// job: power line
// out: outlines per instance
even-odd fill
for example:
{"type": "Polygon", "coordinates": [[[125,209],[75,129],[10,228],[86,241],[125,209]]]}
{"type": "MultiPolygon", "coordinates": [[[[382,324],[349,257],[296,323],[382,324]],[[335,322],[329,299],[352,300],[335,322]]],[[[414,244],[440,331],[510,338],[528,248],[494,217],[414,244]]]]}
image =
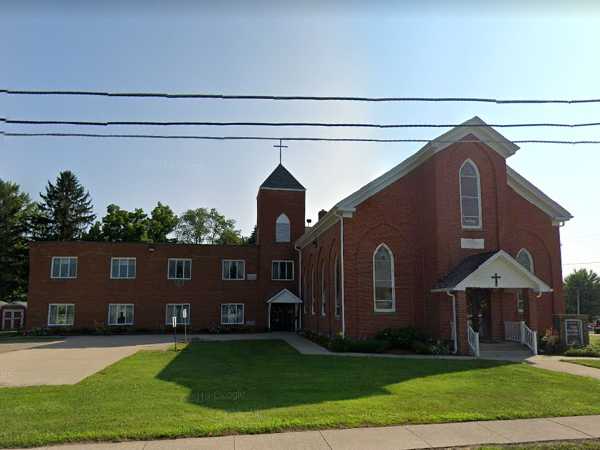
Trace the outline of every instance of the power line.
{"type": "Polygon", "coordinates": [[[288,95],[281,96],[273,95],[259,95],[253,94],[249,95],[202,93],[175,93],[153,92],[119,92],[75,90],[30,90],[0,89],[0,94],[15,95],[26,95],[51,96],[55,95],[66,96],[89,96],[112,97],[147,98],[186,99],[246,100],[302,101],[343,101],[366,102],[470,102],[504,104],[571,104],[600,103],[600,99],[504,99],[477,97],[377,97],[355,96],[310,96],[288,95]]]}
{"type": "Polygon", "coordinates": [[[464,124],[440,124],[432,123],[410,124],[350,123],[310,122],[270,122],[236,121],[231,122],[219,121],[97,121],[75,120],[44,120],[0,118],[0,122],[9,124],[32,125],[63,125],[86,126],[226,126],[254,126],[277,127],[308,127],[359,128],[378,128],[382,129],[395,128],[445,128],[468,127],[520,128],[533,127],[548,127],[571,128],[593,127],[600,126],[600,122],[572,123],[520,123],[464,124]]]}
{"type": "MultiPolygon", "coordinates": [[[[8,132],[1,131],[0,135],[11,137],[70,137],[93,138],[132,138],[155,139],[208,140],[243,140],[266,141],[277,141],[281,140],[288,141],[357,142],[384,143],[428,143],[433,140],[428,139],[389,139],[367,138],[335,138],[313,137],[280,137],[258,136],[222,136],[200,135],[171,135],[149,134],[110,134],[88,133],[50,132],[42,133],[8,132]]],[[[516,144],[558,144],[569,145],[600,144],[600,140],[556,140],[528,139],[511,141],[516,144]]],[[[464,140],[436,140],[436,143],[444,144],[467,143],[481,143],[485,144],[504,143],[504,141],[468,139],[464,140]]]]}

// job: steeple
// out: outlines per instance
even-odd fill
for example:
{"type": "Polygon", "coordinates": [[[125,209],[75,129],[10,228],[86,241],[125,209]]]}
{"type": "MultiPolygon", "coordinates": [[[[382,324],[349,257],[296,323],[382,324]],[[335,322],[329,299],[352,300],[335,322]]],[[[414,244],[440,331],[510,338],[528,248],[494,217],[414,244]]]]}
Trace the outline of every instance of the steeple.
{"type": "Polygon", "coordinates": [[[302,191],[306,190],[294,176],[280,163],[261,185],[260,189],[289,190],[302,191]]]}

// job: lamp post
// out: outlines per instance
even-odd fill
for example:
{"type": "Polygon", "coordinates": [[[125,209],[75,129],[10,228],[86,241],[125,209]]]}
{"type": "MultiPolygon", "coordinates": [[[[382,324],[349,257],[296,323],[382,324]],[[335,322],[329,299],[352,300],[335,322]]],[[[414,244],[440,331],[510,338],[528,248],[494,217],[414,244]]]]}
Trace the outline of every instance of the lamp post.
{"type": "Polygon", "coordinates": [[[174,350],[177,351],[177,347],[176,345],[177,339],[176,334],[177,318],[176,316],[172,316],[172,322],[174,341],[174,350]]]}
{"type": "Polygon", "coordinates": [[[188,309],[184,308],[182,310],[182,316],[184,323],[184,342],[188,343],[187,342],[187,310],[188,309]]]}

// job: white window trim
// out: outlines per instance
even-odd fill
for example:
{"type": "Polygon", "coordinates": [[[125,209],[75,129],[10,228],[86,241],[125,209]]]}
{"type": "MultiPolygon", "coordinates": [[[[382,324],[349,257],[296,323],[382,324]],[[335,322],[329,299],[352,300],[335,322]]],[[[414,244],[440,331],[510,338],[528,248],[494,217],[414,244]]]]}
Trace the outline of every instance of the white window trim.
{"type": "Polygon", "coordinates": [[[191,280],[192,278],[192,259],[190,258],[168,258],[167,271],[167,279],[170,280],[191,280]],[[184,277],[178,278],[180,277],[170,277],[169,274],[169,270],[170,262],[172,261],[189,261],[190,263],[190,274],[189,278],[184,277]]]}
{"type": "Polygon", "coordinates": [[[48,305],[48,309],[47,326],[50,327],[68,327],[73,326],[75,317],[75,304],[71,303],[51,303],[48,305]],[[53,306],[73,306],[73,322],[69,324],[51,324],[50,321],[50,315],[51,307],[53,306]]]}
{"type": "Polygon", "coordinates": [[[326,286],[325,281],[326,277],[325,276],[326,272],[325,268],[325,264],[323,261],[322,265],[321,280],[321,316],[324,317],[326,316],[326,286]]]}
{"type": "Polygon", "coordinates": [[[245,323],[245,304],[243,303],[224,303],[220,304],[220,321],[221,325],[244,325],[245,323]],[[231,323],[224,323],[223,320],[223,306],[242,306],[242,320],[241,322],[231,323]]]}
{"type": "Polygon", "coordinates": [[[372,269],[373,291],[373,298],[374,312],[383,313],[391,313],[396,312],[395,280],[395,266],[394,255],[390,248],[384,243],[378,245],[372,255],[372,269]],[[391,261],[392,301],[392,308],[385,309],[381,308],[377,308],[376,289],[375,261],[375,256],[381,247],[384,247],[389,253],[391,257],[391,261]]]}
{"type": "Polygon", "coordinates": [[[110,279],[121,280],[129,280],[136,279],[137,275],[137,262],[136,257],[111,257],[110,266],[110,279]],[[116,260],[132,260],[134,261],[135,271],[135,276],[119,277],[121,276],[114,277],[112,271],[113,265],[113,261],[116,260]]]}
{"type": "Polygon", "coordinates": [[[274,281],[294,281],[295,279],[295,264],[294,260],[272,260],[271,263],[271,280],[274,281]],[[282,263],[280,262],[291,263],[292,265],[292,278],[274,278],[273,268],[273,264],[276,263],[282,263]]]}
{"type": "Polygon", "coordinates": [[[184,306],[187,311],[187,323],[185,322],[181,323],[177,323],[177,325],[189,325],[191,321],[191,307],[190,303],[167,303],[165,306],[165,325],[172,325],[172,317],[168,316],[169,305],[170,306],[184,306]]]}
{"type": "Polygon", "coordinates": [[[78,275],[78,257],[76,256],[53,256],[51,261],[51,265],[50,278],[53,279],[77,279],[78,275]],[[68,258],[75,259],[76,263],[75,272],[75,276],[70,277],[72,276],[62,277],[60,276],[56,277],[53,275],[54,269],[53,271],[55,260],[63,258],[62,259],[68,258]]]}
{"type": "Polygon", "coordinates": [[[287,243],[291,242],[291,222],[289,218],[285,213],[281,213],[277,218],[275,224],[275,242],[278,243],[287,243]],[[279,223],[288,225],[288,239],[286,240],[282,240],[278,239],[277,230],[277,226],[279,223]],[[281,221],[279,220],[285,217],[285,221],[281,221]]]}
{"type": "Polygon", "coordinates": [[[107,322],[108,326],[129,326],[134,325],[135,321],[135,304],[131,303],[110,303],[108,306],[108,315],[107,322]],[[110,321],[110,307],[113,306],[128,306],[131,305],[132,307],[132,321],[127,323],[119,323],[111,324],[110,321]]]}
{"type": "Polygon", "coordinates": [[[479,170],[477,164],[470,159],[466,159],[461,166],[459,170],[459,193],[460,213],[460,217],[461,225],[462,229],[479,230],[483,230],[482,208],[481,201],[482,203],[481,184],[481,178],[479,170]],[[475,226],[465,225],[463,223],[462,200],[462,192],[461,173],[463,168],[468,162],[474,167],[477,177],[478,201],[478,215],[479,225],[475,226]]]}
{"type": "Polygon", "coordinates": [[[516,259],[518,263],[519,261],[519,255],[523,253],[524,254],[526,254],[529,259],[531,269],[530,273],[535,274],[535,269],[533,256],[529,250],[525,248],[522,248],[517,252],[515,260],[516,259]]]}
{"type": "MultiPolygon", "coordinates": [[[[222,280],[225,281],[243,281],[246,279],[245,260],[241,259],[223,259],[222,262],[222,280]],[[243,273],[242,278],[226,278],[225,275],[225,262],[241,262],[243,267],[243,273]]],[[[191,266],[190,268],[190,275],[191,273],[191,266]]]]}

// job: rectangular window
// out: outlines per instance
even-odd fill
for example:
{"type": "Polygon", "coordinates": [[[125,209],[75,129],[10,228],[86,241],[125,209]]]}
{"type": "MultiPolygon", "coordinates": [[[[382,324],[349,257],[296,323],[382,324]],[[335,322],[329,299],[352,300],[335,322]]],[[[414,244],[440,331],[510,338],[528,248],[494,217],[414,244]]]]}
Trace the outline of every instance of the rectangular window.
{"type": "Polygon", "coordinates": [[[166,317],[165,324],[169,326],[172,325],[172,318],[174,315],[177,319],[177,325],[190,325],[190,304],[166,304],[166,317]],[[186,317],[184,319],[184,309],[186,313],[186,317]]]}
{"type": "Polygon", "coordinates": [[[133,325],[134,321],[134,304],[109,304],[108,325],[133,325]]]}
{"type": "Polygon", "coordinates": [[[294,281],[294,261],[288,260],[277,260],[272,262],[272,280],[287,281],[294,281]]]}
{"type": "Polygon", "coordinates": [[[181,280],[191,280],[191,269],[192,259],[186,259],[170,258],[168,261],[168,279],[181,280]]]}
{"type": "Polygon", "coordinates": [[[245,260],[223,260],[222,265],[222,280],[245,280],[245,260]]]}
{"type": "Polygon", "coordinates": [[[74,304],[50,304],[48,314],[48,326],[73,326],[74,322],[74,304]]]}
{"type": "Polygon", "coordinates": [[[77,257],[53,257],[52,260],[51,274],[51,278],[58,279],[73,279],[77,278],[77,265],[78,261],[77,257]]]}
{"type": "Polygon", "coordinates": [[[111,260],[111,279],[136,279],[136,258],[114,257],[111,260]]]}
{"type": "Polygon", "coordinates": [[[221,304],[221,325],[240,325],[244,324],[244,304],[221,304]]]}
{"type": "Polygon", "coordinates": [[[341,316],[341,309],[342,311],[341,304],[341,272],[340,267],[339,258],[336,258],[334,268],[334,281],[335,303],[335,316],[339,319],[341,316]]]}

